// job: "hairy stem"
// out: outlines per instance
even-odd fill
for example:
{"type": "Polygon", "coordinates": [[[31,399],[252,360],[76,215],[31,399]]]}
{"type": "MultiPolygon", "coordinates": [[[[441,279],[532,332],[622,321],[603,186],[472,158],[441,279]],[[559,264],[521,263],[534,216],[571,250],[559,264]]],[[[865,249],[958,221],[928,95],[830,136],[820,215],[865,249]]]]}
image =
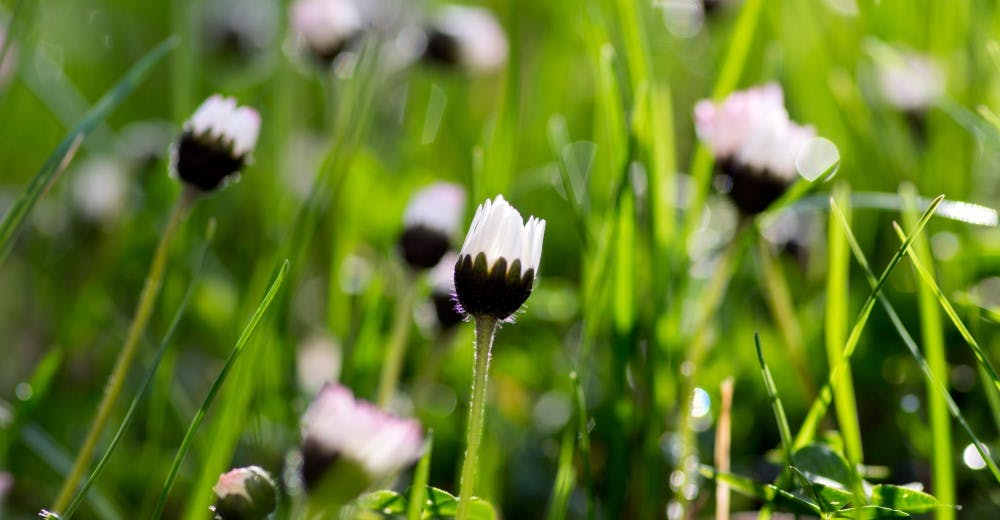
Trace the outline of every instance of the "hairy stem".
{"type": "Polygon", "coordinates": [[[456,520],[466,520],[469,510],[469,505],[475,485],[478,454],[483,434],[487,378],[492,345],[496,330],[497,322],[493,317],[476,317],[475,355],[472,393],[467,430],[467,445],[461,473],[459,499],[456,520]]]}

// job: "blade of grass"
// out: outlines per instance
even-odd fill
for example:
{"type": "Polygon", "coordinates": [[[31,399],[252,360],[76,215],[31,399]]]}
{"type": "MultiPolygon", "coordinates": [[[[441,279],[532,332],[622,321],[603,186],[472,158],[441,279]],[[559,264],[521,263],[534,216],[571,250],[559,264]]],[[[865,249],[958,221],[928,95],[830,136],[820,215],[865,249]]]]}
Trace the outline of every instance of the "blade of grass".
{"type": "Polygon", "coordinates": [[[759,334],[754,332],[754,342],[758,361],[764,383],[779,431],[782,447],[785,457],[785,466],[793,464],[793,456],[792,437],[791,432],[785,411],[777,392],[777,388],[770,371],[764,359],[759,334]]]}
{"type": "Polygon", "coordinates": [[[547,520],[562,520],[566,518],[569,502],[575,482],[573,459],[575,445],[574,440],[575,427],[568,424],[562,437],[557,472],[553,484],[547,520]]]}
{"type": "Polygon", "coordinates": [[[587,503],[586,516],[587,520],[592,520],[596,513],[595,509],[596,499],[591,475],[590,456],[590,436],[589,423],[586,406],[585,395],[578,375],[575,371],[570,373],[574,393],[573,397],[576,419],[577,439],[581,461],[581,470],[583,474],[583,484],[586,490],[587,503]]]}
{"type": "Polygon", "coordinates": [[[433,447],[433,431],[430,431],[425,442],[424,454],[416,467],[410,493],[408,499],[407,520],[421,520],[425,503],[429,477],[429,470],[433,447]]]}
{"type": "Polygon", "coordinates": [[[244,329],[234,348],[227,359],[220,373],[212,385],[207,396],[190,424],[173,461],[151,518],[159,519],[162,515],[166,501],[181,463],[199,426],[231,369],[280,289],[289,270],[289,262],[285,260],[270,287],[247,325],[244,329]]]}
{"type": "MultiPolygon", "coordinates": [[[[932,490],[935,496],[947,505],[955,503],[955,485],[954,468],[951,454],[952,442],[951,424],[946,404],[940,395],[929,385],[927,389],[928,415],[931,424],[932,466],[932,490]]],[[[938,381],[947,382],[949,371],[944,342],[943,324],[934,293],[926,282],[932,276],[926,276],[923,284],[918,287],[918,304],[922,340],[925,354],[929,366],[938,381]]],[[[907,225],[912,227],[916,218],[916,189],[908,184],[904,184],[900,189],[905,209],[903,213],[907,225]]],[[[922,259],[930,259],[931,255],[929,243],[925,235],[914,241],[907,255],[916,270],[922,259]]],[[[936,512],[937,520],[951,520],[955,518],[954,510],[943,508],[936,512]]],[[[894,228],[897,232],[902,231],[894,221],[894,228]]]]}
{"type": "MultiPolygon", "coordinates": [[[[825,342],[828,364],[831,369],[836,366],[847,338],[849,305],[849,273],[850,253],[844,233],[838,232],[840,224],[831,212],[828,224],[828,268],[825,327],[825,342]]],[[[863,461],[862,443],[852,374],[850,370],[845,370],[841,380],[834,390],[834,402],[837,421],[844,439],[846,456],[854,468],[863,461]]],[[[846,205],[845,215],[849,216],[849,193],[846,184],[840,184],[835,188],[833,198],[846,205]]]]}
{"type": "MultiPolygon", "coordinates": [[[[838,362],[831,371],[828,381],[822,388],[811,406],[795,439],[794,448],[797,449],[809,443],[814,437],[819,424],[832,401],[833,388],[840,384],[842,373],[849,368],[851,358],[870,315],[878,296],[892,271],[899,263],[913,239],[921,233],[937,207],[943,199],[943,195],[935,198],[922,215],[917,225],[902,246],[898,249],[873,287],[872,292],[865,302],[857,318],[838,362]]],[[[831,200],[831,207],[836,204],[831,200]]]]}
{"type": "MultiPolygon", "coordinates": [[[[993,460],[987,448],[974,433],[945,387],[934,375],[927,362],[921,354],[918,346],[909,333],[888,299],[879,293],[879,301],[888,315],[894,327],[929,382],[944,397],[952,416],[956,419],[972,440],[983,459],[987,464],[995,479],[1000,483],[1000,469],[993,460]]],[[[879,281],[875,277],[859,244],[845,219],[841,219],[845,234],[857,261],[865,273],[870,285],[874,288],[878,286],[879,281]]],[[[842,215],[835,203],[831,205],[833,211],[842,215]]],[[[903,243],[908,247],[909,239],[903,243]]],[[[906,238],[912,239],[913,233],[906,238]]]]}
{"type": "MultiPolygon", "coordinates": [[[[936,298],[945,313],[973,352],[980,366],[986,373],[996,389],[1000,390],[1000,377],[990,361],[987,354],[962,321],[954,307],[943,293],[932,275],[919,258],[913,255],[909,255],[910,260],[923,283],[927,286],[932,295],[936,298]]],[[[905,234],[900,226],[894,222],[893,226],[898,236],[903,238],[905,234]]]]}
{"type": "Polygon", "coordinates": [[[140,403],[144,398],[155,377],[157,369],[172,340],[178,326],[186,310],[191,297],[200,279],[204,262],[214,235],[215,227],[215,220],[210,220],[204,243],[185,293],[165,334],[149,368],[142,384],[133,399],[117,431],[103,454],[89,476],[60,517],[65,520],[69,520],[79,507],[91,487],[97,480],[134,417],[140,403]]]}
{"type": "Polygon", "coordinates": [[[59,167],[74,148],[74,143],[84,137],[111,113],[145,78],[154,66],[170,51],[178,44],[177,38],[172,37],[165,40],[151,50],[132,67],[119,82],[108,91],[88,112],[84,118],[74,129],[70,131],[49,157],[15,201],[0,224],[0,265],[4,261],[12,249],[16,237],[25,220],[59,171],[59,167]]]}

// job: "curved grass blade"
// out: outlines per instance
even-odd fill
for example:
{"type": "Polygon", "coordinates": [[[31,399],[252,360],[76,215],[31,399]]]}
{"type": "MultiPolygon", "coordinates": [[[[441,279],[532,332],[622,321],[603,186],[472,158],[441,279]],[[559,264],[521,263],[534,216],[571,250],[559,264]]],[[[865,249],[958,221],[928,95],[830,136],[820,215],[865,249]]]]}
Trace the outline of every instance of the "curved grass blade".
{"type": "MultiPolygon", "coordinates": [[[[851,358],[877,299],[891,272],[901,261],[910,244],[922,231],[944,197],[942,195],[935,198],[921,216],[915,228],[896,252],[880,276],[872,286],[872,292],[865,302],[845,345],[840,362],[832,369],[828,380],[821,389],[817,397],[811,406],[793,444],[794,450],[803,447],[813,439],[820,422],[832,401],[833,393],[833,387],[839,383],[842,373],[849,368],[851,358]]],[[[831,207],[836,207],[835,202],[831,201],[831,207]]]]}
{"type": "Polygon", "coordinates": [[[143,381],[142,385],[134,397],[119,427],[103,455],[95,466],[91,473],[61,516],[62,520],[68,520],[77,510],[86,496],[89,489],[100,475],[123,436],[125,431],[131,423],[139,404],[145,396],[154,379],[158,367],[188,306],[191,297],[200,280],[202,270],[215,230],[215,221],[211,219],[206,235],[205,241],[187,289],[163,338],[143,381]]]}
{"type": "Polygon", "coordinates": [[[191,422],[175,457],[152,515],[152,519],[159,519],[162,515],[166,500],[182,461],[198,428],[231,369],[256,329],[263,316],[267,311],[284,281],[289,269],[289,262],[286,258],[270,287],[239,338],[234,348],[227,359],[219,375],[213,383],[202,405],[191,422]]]}
{"type": "Polygon", "coordinates": [[[121,80],[98,101],[88,112],[82,121],[72,130],[66,136],[49,157],[11,207],[0,224],[0,264],[4,261],[11,250],[18,232],[35,205],[54,180],[66,158],[75,148],[74,143],[78,143],[102,121],[132,92],[162,58],[178,44],[178,38],[172,37],[165,40],[151,50],[132,67],[121,80]]]}
{"type": "MultiPolygon", "coordinates": [[[[908,257],[922,280],[938,300],[943,309],[963,338],[972,350],[981,367],[986,371],[996,388],[1000,391],[1000,376],[989,360],[985,352],[972,335],[961,319],[928,270],[915,255],[911,254],[908,257]]],[[[893,222],[894,229],[901,240],[906,236],[898,223],[893,222]]]]}
{"type": "MultiPolygon", "coordinates": [[[[883,307],[904,343],[918,364],[925,377],[944,398],[951,414],[956,419],[972,440],[996,480],[1000,484],[1000,469],[992,458],[986,446],[974,433],[946,388],[934,375],[928,363],[921,353],[918,346],[906,328],[891,304],[885,296],[878,292],[878,300],[883,307]]],[[[850,227],[846,223],[846,219],[842,219],[845,234],[852,249],[870,284],[875,288],[878,284],[862,250],[850,227]]],[[[916,231],[907,238],[912,238],[916,232],[920,230],[924,221],[922,217],[916,231]]],[[[834,203],[831,208],[842,217],[842,213],[834,203]]],[[[903,243],[908,247],[910,240],[903,243]]]]}

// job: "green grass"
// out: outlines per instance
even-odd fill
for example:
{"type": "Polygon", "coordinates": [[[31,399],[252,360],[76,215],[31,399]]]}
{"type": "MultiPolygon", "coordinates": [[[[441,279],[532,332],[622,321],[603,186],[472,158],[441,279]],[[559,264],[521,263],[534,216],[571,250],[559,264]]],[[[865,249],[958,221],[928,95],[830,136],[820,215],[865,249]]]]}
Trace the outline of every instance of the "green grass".
{"type": "MultiPolygon", "coordinates": [[[[435,329],[423,278],[408,283],[396,249],[403,210],[412,191],[437,180],[460,183],[469,193],[465,222],[483,199],[502,193],[519,210],[548,220],[540,278],[523,311],[501,327],[493,353],[473,516],[515,518],[663,518],[691,508],[698,519],[714,510],[713,478],[733,488],[732,511],[779,511],[833,517],[920,510],[939,519],[986,516],[998,508],[1000,436],[1000,303],[993,294],[1000,271],[1000,231],[989,208],[1000,207],[1000,5],[982,0],[935,1],[918,8],[904,0],[857,0],[857,14],[842,14],[826,0],[741,1],[712,12],[690,39],[671,34],[658,3],[634,0],[472,2],[495,10],[511,41],[506,70],[485,77],[423,64],[387,74],[378,64],[390,42],[366,41],[352,76],[322,72],[296,50],[285,2],[263,0],[270,29],[255,55],[230,54],[212,47],[199,2],[136,3],[119,0],[0,2],[0,21],[12,27],[0,50],[17,59],[17,75],[0,87],[0,213],[0,346],[0,471],[14,475],[14,491],[0,501],[0,516],[31,517],[53,503],[92,422],[178,187],[166,174],[167,141],[157,143],[159,156],[136,159],[132,122],[166,122],[175,132],[204,97],[219,91],[261,110],[261,141],[241,180],[195,205],[164,256],[163,288],[145,333],[136,338],[136,370],[122,382],[124,398],[108,408],[108,424],[81,476],[91,476],[66,513],[76,518],[206,517],[217,476],[232,467],[258,464],[279,478],[299,443],[299,418],[312,397],[297,381],[299,353],[309,338],[324,337],[337,346],[340,382],[375,403],[386,358],[396,351],[399,369],[381,398],[435,433],[419,464],[362,501],[359,516],[380,505],[410,519],[455,514],[474,351],[469,322],[445,337],[435,329]],[[790,115],[838,145],[834,180],[799,181],[767,213],[739,224],[713,186],[714,159],[693,131],[693,104],[766,82],[780,83],[790,115]],[[917,118],[882,102],[875,65],[902,47],[929,53],[942,64],[947,95],[917,118]],[[75,196],[94,158],[124,161],[126,189],[121,213],[101,223],[85,220],[75,196]],[[731,471],[718,472],[712,457],[721,381],[733,377],[731,471]],[[786,210],[809,229],[795,256],[770,241],[772,220],[786,210]],[[202,250],[207,223],[218,223],[195,286],[187,260],[202,250]],[[933,498],[887,486],[870,496],[858,491],[862,479],[874,485],[920,482],[933,498]],[[982,452],[987,468],[972,470],[962,458],[968,444],[982,452]],[[710,397],[706,414],[693,417],[695,388],[710,397]],[[281,292],[267,292],[287,259],[281,292]]],[[[282,494],[281,519],[296,511],[293,494],[282,494]]],[[[443,4],[436,1],[412,5],[416,13],[443,4]]]]}

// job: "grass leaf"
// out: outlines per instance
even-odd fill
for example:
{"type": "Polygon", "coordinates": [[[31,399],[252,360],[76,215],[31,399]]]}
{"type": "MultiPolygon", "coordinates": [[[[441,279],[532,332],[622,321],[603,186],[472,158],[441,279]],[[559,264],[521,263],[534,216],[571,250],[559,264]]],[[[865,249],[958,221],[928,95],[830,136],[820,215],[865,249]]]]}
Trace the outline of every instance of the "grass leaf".
{"type": "Polygon", "coordinates": [[[18,232],[42,195],[47,191],[83,138],[111,113],[145,78],[154,66],[171,50],[178,45],[178,39],[171,37],[157,45],[135,64],[118,83],[109,90],[98,102],[94,104],[80,123],[68,133],[17,198],[6,214],[0,226],[0,265],[4,261],[11,251],[18,232]]]}

